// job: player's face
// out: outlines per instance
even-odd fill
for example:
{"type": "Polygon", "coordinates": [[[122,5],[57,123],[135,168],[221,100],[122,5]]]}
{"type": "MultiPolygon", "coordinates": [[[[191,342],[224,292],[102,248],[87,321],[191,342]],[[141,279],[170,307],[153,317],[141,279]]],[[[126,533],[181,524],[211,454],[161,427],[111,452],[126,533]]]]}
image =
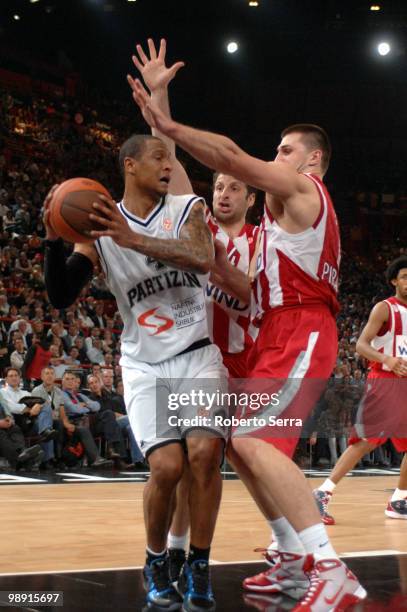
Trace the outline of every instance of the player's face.
{"type": "Polygon", "coordinates": [[[399,270],[396,280],[392,282],[396,288],[396,292],[398,297],[407,302],[407,268],[403,268],[399,270]]]}
{"type": "Polygon", "coordinates": [[[302,140],[302,134],[293,132],[284,136],[280,144],[277,149],[277,155],[274,161],[288,164],[295,168],[298,172],[302,172],[308,165],[310,155],[310,151],[307,148],[302,140]]]}
{"type": "Polygon", "coordinates": [[[215,218],[219,221],[225,223],[233,223],[244,220],[248,209],[254,202],[255,196],[248,193],[246,184],[229,175],[219,174],[214,185],[213,196],[213,210],[215,218]]]}
{"type": "Polygon", "coordinates": [[[139,188],[156,197],[161,197],[167,193],[172,171],[172,167],[170,159],[170,153],[165,144],[157,140],[154,139],[146,141],[144,151],[138,160],[134,160],[135,176],[136,183],[139,188]]]}

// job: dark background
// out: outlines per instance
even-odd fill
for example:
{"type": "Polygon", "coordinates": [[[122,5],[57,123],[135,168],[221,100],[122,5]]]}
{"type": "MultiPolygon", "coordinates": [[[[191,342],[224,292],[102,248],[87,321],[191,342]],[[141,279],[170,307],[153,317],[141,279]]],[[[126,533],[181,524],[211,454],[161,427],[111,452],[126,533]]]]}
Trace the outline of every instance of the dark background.
{"type": "MultiPolygon", "coordinates": [[[[184,60],[187,65],[178,75],[171,89],[173,113],[178,120],[200,127],[223,132],[231,136],[252,153],[268,159],[273,158],[280,131],[288,124],[303,121],[319,123],[328,130],[333,142],[334,156],[328,180],[347,188],[398,189],[405,186],[406,163],[407,93],[407,2],[400,0],[379,1],[381,12],[370,12],[371,2],[359,0],[260,0],[259,8],[250,8],[247,0],[136,0],[41,0],[32,5],[28,0],[1,0],[0,5],[0,66],[61,83],[69,72],[80,76],[82,95],[130,101],[125,76],[132,68],[130,58],[137,42],[144,42],[149,35],[158,41],[161,36],[167,37],[169,61],[184,60]],[[388,40],[394,49],[389,56],[379,57],[374,46],[381,40],[388,40]],[[235,55],[226,54],[225,45],[231,39],[241,44],[235,55]],[[20,15],[20,21],[13,20],[14,14],[20,15]]],[[[132,113],[137,111],[129,108],[129,133],[132,129],[132,113]]]]}

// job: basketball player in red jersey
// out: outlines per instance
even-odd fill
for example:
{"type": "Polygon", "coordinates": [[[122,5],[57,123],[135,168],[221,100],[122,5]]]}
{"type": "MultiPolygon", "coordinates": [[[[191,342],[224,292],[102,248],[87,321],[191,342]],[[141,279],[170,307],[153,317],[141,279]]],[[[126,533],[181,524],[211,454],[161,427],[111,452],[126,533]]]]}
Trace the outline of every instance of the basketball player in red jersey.
{"type": "MultiPolygon", "coordinates": [[[[338,308],[336,296],[340,255],[339,233],[334,209],[322,180],[329,164],[330,146],[325,132],[317,126],[296,125],[284,131],[275,162],[268,163],[248,155],[228,138],[181,125],[166,116],[150,98],[139,81],[134,81],[133,95],[147,122],[164,133],[201,162],[263,190],[268,194],[262,246],[254,292],[262,319],[258,337],[252,353],[251,376],[255,378],[312,379],[319,380],[328,379],[334,367],[337,349],[335,314],[338,308]]],[[[302,599],[293,610],[323,611],[345,609],[366,597],[366,592],[337,556],[330,543],[304,476],[290,459],[296,443],[296,439],[270,440],[235,435],[232,439],[233,461],[246,485],[274,529],[281,553],[270,580],[275,592],[285,592],[302,599]]],[[[243,301],[250,300],[250,287],[247,277],[229,263],[225,249],[217,242],[217,259],[212,274],[214,282],[243,301]]],[[[301,407],[303,419],[307,416],[317,398],[308,393],[301,407]]]]}
{"type": "MultiPolygon", "coordinates": [[[[335,520],[326,510],[336,485],[359,462],[362,457],[384,443],[389,436],[398,452],[407,452],[407,437],[399,437],[407,434],[407,323],[407,256],[403,256],[390,263],[386,273],[387,280],[396,290],[395,295],[375,305],[357,343],[357,352],[371,362],[371,368],[367,378],[368,387],[359,407],[355,429],[363,435],[365,429],[368,437],[353,437],[349,439],[349,446],[339,459],[330,476],[314,493],[324,524],[334,524],[335,520]],[[371,436],[376,432],[386,432],[387,436],[371,436]]],[[[387,506],[385,513],[390,518],[407,519],[407,454],[402,461],[398,486],[387,506]]]]}

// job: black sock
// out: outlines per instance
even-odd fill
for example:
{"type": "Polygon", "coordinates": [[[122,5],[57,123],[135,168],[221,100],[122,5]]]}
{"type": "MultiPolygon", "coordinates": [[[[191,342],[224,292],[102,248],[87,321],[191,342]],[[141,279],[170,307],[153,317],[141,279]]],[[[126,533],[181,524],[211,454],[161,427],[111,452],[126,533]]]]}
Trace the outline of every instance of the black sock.
{"type": "Polygon", "coordinates": [[[160,559],[165,559],[167,555],[167,551],[166,549],[161,553],[157,554],[152,552],[148,549],[146,549],[146,565],[151,565],[152,562],[157,560],[160,559]]]}
{"type": "Polygon", "coordinates": [[[190,564],[195,561],[198,560],[203,560],[207,562],[209,562],[209,560],[210,548],[203,549],[201,548],[196,547],[191,544],[190,547],[188,558],[188,563],[190,564]]]}

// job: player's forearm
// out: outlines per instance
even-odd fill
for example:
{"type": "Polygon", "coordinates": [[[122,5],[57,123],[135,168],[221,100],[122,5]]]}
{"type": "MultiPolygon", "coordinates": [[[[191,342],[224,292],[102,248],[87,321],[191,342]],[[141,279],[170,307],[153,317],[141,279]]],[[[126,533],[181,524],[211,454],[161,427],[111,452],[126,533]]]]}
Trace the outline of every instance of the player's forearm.
{"type": "Polygon", "coordinates": [[[66,257],[62,240],[60,239],[53,241],[45,241],[44,280],[49,299],[52,305],[57,308],[65,308],[71,305],[77,298],[84,287],[92,279],[93,264],[86,256],[79,253],[73,253],[68,259],[66,257]]]}
{"type": "Polygon", "coordinates": [[[381,363],[385,362],[387,356],[373,348],[366,340],[358,339],[356,346],[356,350],[358,354],[370,361],[381,363]]]}
{"type": "MultiPolygon", "coordinates": [[[[166,117],[171,118],[170,103],[169,105],[168,87],[164,88],[158,89],[151,92],[151,98],[156,102],[160,109],[166,116],[166,117]]],[[[157,137],[164,141],[170,152],[172,157],[175,158],[175,144],[173,140],[158,129],[153,127],[152,130],[152,135],[157,137]]]]}
{"type": "Polygon", "coordinates": [[[251,294],[250,282],[248,276],[234,266],[230,265],[227,270],[221,273],[216,272],[212,272],[210,278],[211,281],[224,292],[235,297],[245,304],[250,304],[251,294]]]}
{"type": "Polygon", "coordinates": [[[224,136],[199,130],[172,121],[168,123],[167,136],[182,148],[203,164],[219,172],[231,174],[239,178],[238,174],[239,170],[236,164],[236,160],[241,152],[240,148],[230,139],[224,136]]]}
{"type": "Polygon", "coordinates": [[[150,237],[138,234],[134,241],[132,248],[136,251],[179,269],[205,275],[209,271],[214,259],[212,243],[205,241],[195,241],[179,239],[163,239],[150,237]]]}

